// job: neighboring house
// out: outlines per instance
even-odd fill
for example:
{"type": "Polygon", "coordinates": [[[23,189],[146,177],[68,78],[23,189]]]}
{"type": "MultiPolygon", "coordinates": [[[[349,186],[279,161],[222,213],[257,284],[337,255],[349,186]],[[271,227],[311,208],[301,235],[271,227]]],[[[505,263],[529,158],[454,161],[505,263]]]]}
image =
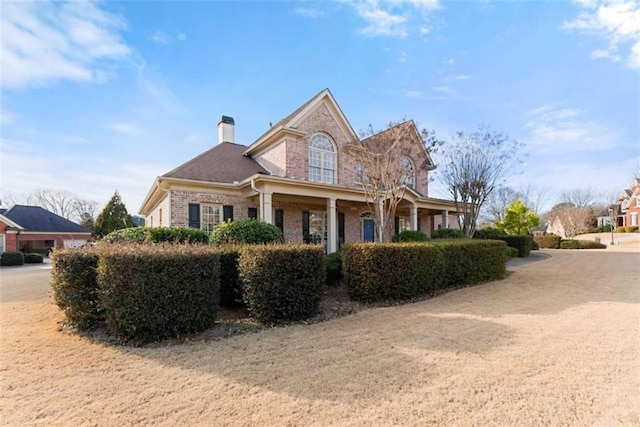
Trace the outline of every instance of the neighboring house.
{"type": "MultiPolygon", "coordinates": [[[[345,243],[374,240],[374,225],[360,182],[361,172],[356,161],[345,149],[346,145],[359,139],[328,89],[325,89],[288,116],[273,126],[248,146],[235,144],[235,124],[232,118],[223,115],[218,125],[218,145],[156,179],[141,206],[140,213],[146,217],[146,226],[188,226],[211,231],[216,224],[233,219],[259,218],[280,228],[287,241],[302,241],[324,244],[327,252],[335,252],[345,243]]],[[[429,171],[435,167],[414,123],[408,121],[364,140],[365,145],[375,149],[401,131],[411,136],[397,142],[408,155],[401,161],[413,171],[407,182],[409,186],[396,212],[395,231],[418,229],[430,235],[433,230],[456,223],[454,202],[428,197],[429,171]]]]}
{"type": "Polygon", "coordinates": [[[73,222],[37,206],[16,205],[6,210],[0,210],[0,253],[8,251],[36,252],[46,254],[50,249],[77,246],[81,246],[91,238],[91,231],[73,222]]]}
{"type": "Polygon", "coordinates": [[[620,205],[619,213],[617,222],[618,226],[639,226],[640,204],[640,178],[633,178],[630,189],[625,189],[622,196],[619,201],[620,205]]]}

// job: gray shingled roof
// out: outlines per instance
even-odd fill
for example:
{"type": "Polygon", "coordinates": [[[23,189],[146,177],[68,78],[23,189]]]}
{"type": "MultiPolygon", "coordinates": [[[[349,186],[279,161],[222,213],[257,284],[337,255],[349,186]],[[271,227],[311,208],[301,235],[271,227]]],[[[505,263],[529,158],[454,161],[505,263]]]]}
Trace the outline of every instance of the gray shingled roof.
{"type": "Polygon", "coordinates": [[[56,214],[37,206],[16,205],[6,211],[3,215],[9,219],[23,227],[26,231],[39,232],[79,233],[92,233],[88,229],[79,225],[56,214]]]}
{"type": "Polygon", "coordinates": [[[254,160],[243,155],[244,151],[249,147],[243,145],[226,142],[222,142],[211,149],[201,154],[162,176],[166,177],[188,179],[202,181],[226,183],[232,183],[236,181],[241,181],[257,173],[268,174],[270,173],[254,160]]]}

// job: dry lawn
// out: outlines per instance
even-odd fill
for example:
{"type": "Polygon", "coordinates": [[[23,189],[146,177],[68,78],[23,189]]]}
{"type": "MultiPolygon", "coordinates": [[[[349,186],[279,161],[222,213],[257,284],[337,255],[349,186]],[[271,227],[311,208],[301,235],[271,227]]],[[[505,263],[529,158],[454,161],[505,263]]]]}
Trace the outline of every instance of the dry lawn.
{"type": "Polygon", "coordinates": [[[287,425],[640,425],[640,258],[637,253],[614,253],[603,251],[553,251],[551,259],[515,268],[507,279],[457,291],[429,300],[397,307],[375,308],[322,323],[269,329],[225,339],[151,348],[134,348],[101,344],[57,331],[62,316],[50,299],[47,269],[32,274],[6,269],[0,272],[0,425],[238,425],[242,426],[287,425]]]}

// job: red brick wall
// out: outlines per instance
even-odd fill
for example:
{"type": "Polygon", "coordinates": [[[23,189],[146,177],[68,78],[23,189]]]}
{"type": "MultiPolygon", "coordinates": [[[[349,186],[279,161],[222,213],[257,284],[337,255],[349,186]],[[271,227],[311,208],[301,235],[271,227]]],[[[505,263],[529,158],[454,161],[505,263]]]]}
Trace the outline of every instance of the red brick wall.
{"type": "Polygon", "coordinates": [[[12,233],[8,233],[6,232],[7,228],[6,224],[0,221],[0,234],[5,235],[5,251],[17,251],[17,243],[16,234],[12,233]]]}

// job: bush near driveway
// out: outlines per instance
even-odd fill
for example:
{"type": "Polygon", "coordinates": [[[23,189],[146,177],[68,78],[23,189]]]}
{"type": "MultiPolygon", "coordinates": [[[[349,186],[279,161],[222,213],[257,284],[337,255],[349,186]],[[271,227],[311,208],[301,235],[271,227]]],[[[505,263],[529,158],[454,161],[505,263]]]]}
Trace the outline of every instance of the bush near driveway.
{"type": "Polygon", "coordinates": [[[201,331],[212,326],[216,317],[219,299],[220,255],[216,248],[198,245],[146,245],[131,244],[127,245],[103,245],[99,254],[98,276],[100,304],[104,311],[108,328],[119,336],[140,341],[149,341],[178,336],[182,334],[201,331]]]}
{"type": "Polygon", "coordinates": [[[362,243],[347,245],[343,251],[343,267],[344,281],[350,297],[358,301],[371,302],[385,300],[398,300],[414,298],[450,286],[472,284],[504,277],[506,244],[502,241],[486,240],[452,239],[426,243],[385,244],[371,243],[362,243]]]}
{"type": "Polygon", "coordinates": [[[59,249],[53,252],[51,257],[52,263],[52,287],[54,300],[58,307],[64,311],[68,323],[82,330],[90,328],[104,321],[104,314],[100,306],[96,270],[98,263],[98,254],[96,248],[78,248],[59,249]]]}
{"type": "Polygon", "coordinates": [[[639,231],[639,226],[626,226],[625,228],[625,232],[628,233],[634,233],[639,231]]]}
{"type": "Polygon", "coordinates": [[[0,257],[0,266],[14,266],[23,265],[25,262],[25,258],[23,253],[18,251],[10,251],[2,253],[0,257]]]}
{"type": "Polygon", "coordinates": [[[259,322],[268,323],[282,321],[306,319],[314,315],[318,310],[322,288],[325,282],[326,267],[324,251],[320,246],[299,244],[275,245],[248,245],[242,249],[239,260],[239,270],[243,285],[244,298],[250,312],[259,322]]]}
{"type": "Polygon", "coordinates": [[[485,229],[483,230],[479,230],[474,233],[474,239],[483,239],[502,240],[506,242],[507,246],[515,248],[518,250],[518,257],[528,257],[534,246],[534,238],[530,235],[508,235],[496,229],[485,229]]]}
{"type": "Polygon", "coordinates": [[[607,245],[593,241],[581,240],[574,240],[562,240],[559,247],[561,249],[606,249],[607,245]]]}
{"type": "Polygon", "coordinates": [[[560,248],[561,237],[556,235],[550,234],[546,234],[548,235],[537,236],[534,238],[537,243],[541,249],[556,249],[560,248]]]}
{"type": "Polygon", "coordinates": [[[24,255],[24,263],[27,264],[34,264],[43,263],[44,259],[44,258],[41,254],[37,253],[28,253],[24,255]]]}

